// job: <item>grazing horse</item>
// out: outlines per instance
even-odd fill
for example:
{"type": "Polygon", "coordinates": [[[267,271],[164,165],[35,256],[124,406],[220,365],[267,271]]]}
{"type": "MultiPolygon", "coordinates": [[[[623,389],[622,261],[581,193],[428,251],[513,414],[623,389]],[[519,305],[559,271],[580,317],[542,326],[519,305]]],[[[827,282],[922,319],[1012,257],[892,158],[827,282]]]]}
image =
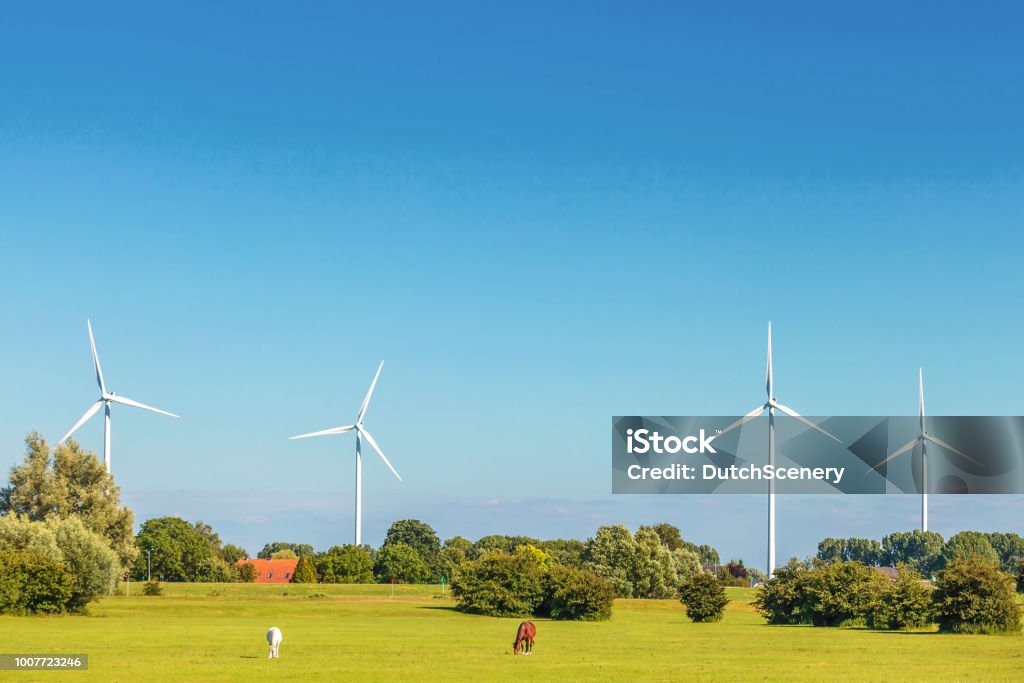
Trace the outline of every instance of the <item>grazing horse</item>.
{"type": "Polygon", "coordinates": [[[268,658],[279,658],[279,647],[282,640],[282,632],[276,627],[271,627],[267,633],[267,639],[269,646],[268,658]]]}
{"type": "Polygon", "coordinates": [[[524,655],[531,655],[536,634],[536,627],[532,622],[524,621],[519,625],[514,645],[514,655],[517,655],[522,647],[524,655]]]}

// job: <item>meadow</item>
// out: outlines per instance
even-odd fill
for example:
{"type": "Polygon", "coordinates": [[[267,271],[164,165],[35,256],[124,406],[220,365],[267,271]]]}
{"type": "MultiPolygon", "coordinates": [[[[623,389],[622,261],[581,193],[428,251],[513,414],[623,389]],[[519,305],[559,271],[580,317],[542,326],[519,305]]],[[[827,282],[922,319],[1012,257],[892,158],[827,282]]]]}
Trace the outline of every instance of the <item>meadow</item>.
{"type": "MultiPolygon", "coordinates": [[[[88,653],[89,672],[3,672],[3,680],[192,681],[300,681],[315,680],[410,681],[525,681],[830,680],[1020,680],[1024,675],[1024,639],[1020,636],[959,636],[925,632],[876,632],[860,629],[767,626],[750,606],[751,589],[728,589],[732,601],[720,623],[691,624],[678,601],[617,600],[612,620],[599,623],[536,621],[538,633],[533,657],[512,657],[511,646],[518,620],[471,616],[454,611],[451,597],[441,598],[438,586],[396,586],[393,598],[390,586],[205,584],[165,584],[162,597],[125,596],[123,592],[91,604],[89,616],[33,617],[0,617],[4,652],[25,654],[88,653]],[[266,630],[276,624],[284,633],[280,660],[267,660],[266,630]]],[[[132,593],[140,592],[141,584],[131,584],[132,593]]]]}

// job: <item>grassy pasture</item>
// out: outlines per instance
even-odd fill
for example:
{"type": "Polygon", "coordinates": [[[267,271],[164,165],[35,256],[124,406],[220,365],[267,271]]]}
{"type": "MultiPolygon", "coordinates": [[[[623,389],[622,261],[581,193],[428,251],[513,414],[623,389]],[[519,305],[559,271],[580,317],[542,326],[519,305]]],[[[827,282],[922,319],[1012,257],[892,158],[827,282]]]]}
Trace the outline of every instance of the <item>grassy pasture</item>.
{"type": "Polygon", "coordinates": [[[750,608],[751,589],[728,589],[731,602],[722,623],[690,624],[677,601],[618,600],[612,621],[599,623],[537,621],[538,637],[533,657],[511,657],[511,646],[518,620],[468,616],[454,612],[451,600],[436,597],[437,587],[399,585],[392,599],[389,586],[293,586],[192,584],[166,585],[163,597],[113,596],[92,605],[89,617],[1,617],[0,626],[4,652],[26,654],[89,654],[89,672],[0,672],[2,680],[193,681],[280,681],[335,680],[385,681],[452,680],[485,681],[579,680],[636,681],[717,680],[842,681],[921,680],[1021,680],[1024,676],[1024,638],[1017,636],[953,636],[927,632],[887,633],[855,629],[818,629],[810,627],[770,627],[750,608]],[[284,634],[280,660],[266,661],[265,631],[276,624],[284,634]]]}

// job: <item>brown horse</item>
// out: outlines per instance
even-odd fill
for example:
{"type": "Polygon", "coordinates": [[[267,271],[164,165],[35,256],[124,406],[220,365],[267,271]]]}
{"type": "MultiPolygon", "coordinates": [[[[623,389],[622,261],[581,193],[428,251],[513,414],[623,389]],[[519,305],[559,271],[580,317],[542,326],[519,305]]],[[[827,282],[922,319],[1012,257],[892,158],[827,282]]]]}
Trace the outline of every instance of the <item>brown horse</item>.
{"type": "Polygon", "coordinates": [[[514,655],[518,655],[521,647],[522,647],[524,655],[531,655],[536,634],[536,627],[532,622],[524,621],[519,625],[514,645],[514,655]]]}

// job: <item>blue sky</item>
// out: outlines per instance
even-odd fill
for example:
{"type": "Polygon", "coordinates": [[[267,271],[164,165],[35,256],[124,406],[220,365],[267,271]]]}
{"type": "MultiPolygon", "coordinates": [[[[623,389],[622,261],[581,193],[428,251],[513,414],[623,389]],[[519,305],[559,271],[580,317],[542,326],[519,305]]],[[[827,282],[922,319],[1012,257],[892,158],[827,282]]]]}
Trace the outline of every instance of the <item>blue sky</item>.
{"type": "MultiPolygon", "coordinates": [[[[325,546],[351,540],[353,459],[351,438],[288,442],[286,436],[351,422],[379,360],[387,361],[366,422],[405,481],[371,458],[364,467],[365,539],[378,544],[391,520],[411,516],[430,522],[443,537],[501,532],[586,538],[602,523],[675,522],[687,537],[760,565],[764,552],[766,501],[760,497],[626,497],[610,495],[609,419],[616,414],[725,414],[746,412],[762,398],[766,322],[775,321],[777,397],[806,414],[910,414],[916,409],[916,368],[924,366],[929,413],[1024,415],[1021,318],[1024,193],[1021,10],[1012,3],[854,6],[648,3],[560,3],[337,6],[176,5],[172,12],[134,6],[8,7],[0,32],[0,296],[7,322],[0,343],[5,391],[0,398],[0,467],[21,461],[23,435],[33,428],[56,440],[95,398],[84,322],[91,316],[108,383],[117,392],[182,414],[180,421],[126,409],[114,410],[113,470],[139,519],[172,513],[212,523],[224,538],[254,550],[275,539],[325,546]]],[[[779,502],[779,556],[807,555],[823,535],[880,535],[918,524],[915,497],[790,497],[779,502]]],[[[1023,530],[1018,497],[934,497],[930,524],[946,536],[963,528],[1023,530]]],[[[102,449],[101,419],[79,432],[87,448],[102,449]]]]}

